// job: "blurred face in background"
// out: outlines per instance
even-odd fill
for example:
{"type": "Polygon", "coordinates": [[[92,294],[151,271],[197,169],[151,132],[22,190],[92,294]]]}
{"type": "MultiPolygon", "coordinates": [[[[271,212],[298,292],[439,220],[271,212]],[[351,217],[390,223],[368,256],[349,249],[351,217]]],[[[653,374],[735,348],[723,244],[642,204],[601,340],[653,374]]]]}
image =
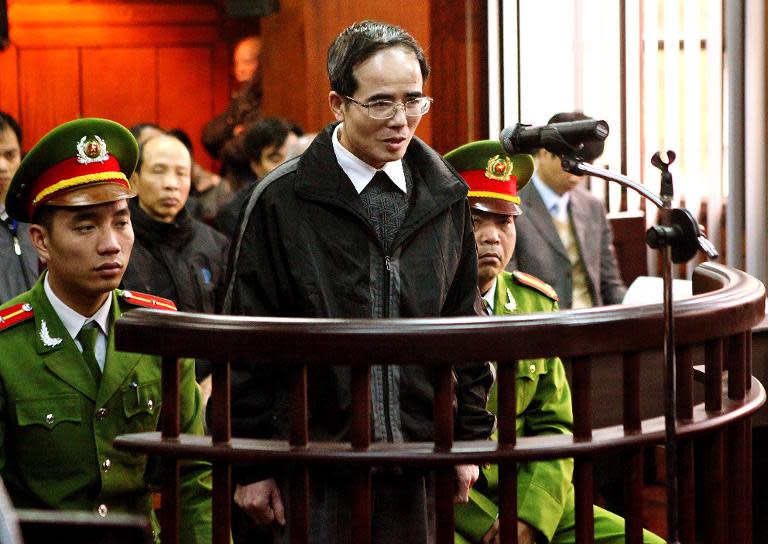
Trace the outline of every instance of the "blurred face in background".
{"type": "Polygon", "coordinates": [[[259,38],[255,37],[250,37],[239,42],[234,51],[233,60],[233,70],[235,78],[238,83],[242,84],[251,80],[258,69],[259,65],[259,56],[261,48],[261,42],[259,38]]]}
{"type": "Polygon", "coordinates": [[[143,146],[141,167],[133,176],[132,181],[138,194],[139,204],[142,210],[155,220],[168,223],[173,221],[184,206],[188,198],[191,186],[192,161],[189,151],[180,140],[172,136],[162,135],[150,139],[143,146]]]}
{"type": "Polygon", "coordinates": [[[561,164],[561,158],[543,149],[538,150],[535,156],[536,164],[536,173],[540,179],[556,193],[562,195],[576,187],[582,180],[584,176],[577,176],[563,170],[561,164]]]}
{"type": "Polygon", "coordinates": [[[273,145],[267,146],[261,150],[259,161],[251,160],[250,165],[252,170],[259,180],[275,168],[283,163],[287,160],[289,149],[299,140],[294,132],[289,132],[286,138],[282,145],[273,145]]]}
{"type": "Polygon", "coordinates": [[[15,133],[8,125],[0,129],[0,204],[4,204],[6,195],[12,178],[19,166],[21,159],[21,155],[20,144],[15,133]]]}

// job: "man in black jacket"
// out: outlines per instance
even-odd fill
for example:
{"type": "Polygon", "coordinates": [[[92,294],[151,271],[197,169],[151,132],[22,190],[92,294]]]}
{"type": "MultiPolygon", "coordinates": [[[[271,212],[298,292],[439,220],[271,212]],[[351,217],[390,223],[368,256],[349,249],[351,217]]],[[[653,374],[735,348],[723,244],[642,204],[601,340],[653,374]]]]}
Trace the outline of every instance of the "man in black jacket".
{"type": "MultiPolygon", "coordinates": [[[[184,208],[190,191],[192,161],[188,150],[180,140],[165,133],[150,138],[140,146],[138,165],[131,181],[139,196],[130,202],[131,218],[135,234],[134,248],[122,283],[126,289],[142,291],[174,300],[181,311],[214,313],[217,305],[216,295],[224,276],[229,243],[226,237],[190,215],[184,208]]],[[[202,379],[208,372],[198,367],[198,380],[202,379]]]]}
{"type": "MultiPolygon", "coordinates": [[[[475,315],[479,308],[476,253],[467,198],[467,186],[436,152],[414,136],[415,129],[433,101],[422,92],[429,69],[420,45],[400,27],[367,21],[351,25],[336,38],[328,53],[331,109],[338,122],[328,126],[301,156],[278,167],[255,187],[246,203],[232,255],[233,270],[224,307],[235,314],[281,316],[345,318],[421,317],[475,315]]],[[[394,364],[371,368],[372,426],[375,441],[403,442],[433,439],[432,403],[434,394],[434,374],[428,367],[399,365],[394,364]]],[[[424,499],[430,477],[418,472],[374,476],[373,541],[421,543],[430,541],[433,526],[424,499]]],[[[284,370],[260,366],[233,372],[233,435],[269,438],[287,435],[287,409],[284,370]]],[[[350,423],[350,369],[324,366],[309,372],[310,440],[346,440],[350,423]]],[[[349,517],[350,498],[343,493],[349,484],[342,475],[312,474],[310,542],[353,542],[349,525],[339,521],[349,517]]],[[[492,377],[488,364],[456,364],[456,439],[489,437],[495,421],[484,405],[492,377]]],[[[236,473],[235,502],[261,524],[285,525],[286,517],[277,474],[251,473],[241,467],[236,473]]],[[[478,474],[476,465],[457,466],[456,501],[464,501],[478,474]]],[[[276,528],[277,539],[288,538],[287,531],[276,528]]]]}
{"type": "Polygon", "coordinates": [[[21,130],[15,118],[0,110],[0,272],[0,304],[31,288],[37,279],[39,268],[37,253],[31,241],[28,231],[29,225],[10,218],[5,209],[5,199],[12,179],[21,161],[21,130]]]}

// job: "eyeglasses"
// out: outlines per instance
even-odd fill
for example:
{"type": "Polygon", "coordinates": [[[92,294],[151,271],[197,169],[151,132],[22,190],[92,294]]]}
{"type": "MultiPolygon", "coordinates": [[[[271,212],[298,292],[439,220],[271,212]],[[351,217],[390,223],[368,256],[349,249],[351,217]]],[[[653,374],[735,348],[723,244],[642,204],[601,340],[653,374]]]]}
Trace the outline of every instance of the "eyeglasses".
{"type": "Polygon", "coordinates": [[[366,109],[369,116],[374,119],[389,119],[393,117],[399,108],[403,108],[404,112],[406,116],[420,116],[425,114],[429,111],[433,98],[425,96],[411,99],[404,102],[397,102],[386,100],[378,100],[366,103],[362,103],[346,95],[344,97],[361,107],[366,109]]]}

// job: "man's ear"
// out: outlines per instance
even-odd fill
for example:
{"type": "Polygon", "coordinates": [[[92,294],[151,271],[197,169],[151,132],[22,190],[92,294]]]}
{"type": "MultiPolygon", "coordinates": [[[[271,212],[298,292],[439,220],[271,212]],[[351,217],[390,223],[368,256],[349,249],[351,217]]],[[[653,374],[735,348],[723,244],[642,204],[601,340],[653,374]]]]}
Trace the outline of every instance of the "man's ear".
{"type": "Polygon", "coordinates": [[[334,91],[330,91],[329,96],[329,104],[334,116],[338,121],[344,121],[343,105],[345,100],[343,96],[334,91]]]}
{"type": "Polygon", "coordinates": [[[139,176],[138,174],[135,170],[132,175],[130,180],[131,186],[138,195],[139,189],[138,190],[139,185],[139,176]]]}
{"type": "Polygon", "coordinates": [[[29,228],[29,232],[30,238],[40,258],[44,262],[48,262],[50,255],[50,248],[49,250],[50,238],[48,228],[38,224],[32,224],[29,228]]]}

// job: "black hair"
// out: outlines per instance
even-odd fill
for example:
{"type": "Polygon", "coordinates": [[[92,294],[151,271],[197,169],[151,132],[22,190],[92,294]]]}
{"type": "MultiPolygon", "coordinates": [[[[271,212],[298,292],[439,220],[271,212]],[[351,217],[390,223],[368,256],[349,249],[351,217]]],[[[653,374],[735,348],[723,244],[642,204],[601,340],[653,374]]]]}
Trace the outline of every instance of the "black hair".
{"type": "Polygon", "coordinates": [[[22,132],[20,126],[16,120],[9,114],[1,110],[0,111],[0,131],[6,128],[10,128],[15,134],[18,141],[20,147],[22,143],[22,132]]]}
{"type": "MultiPolygon", "coordinates": [[[[590,142],[585,142],[579,153],[583,160],[591,163],[603,154],[604,148],[604,141],[592,141],[590,142]]],[[[591,120],[592,118],[579,111],[572,112],[561,112],[554,115],[548,120],[547,124],[586,120],[591,120]]]]}
{"type": "Polygon", "coordinates": [[[331,89],[342,96],[352,96],[357,89],[358,83],[355,79],[353,71],[356,67],[380,50],[392,47],[403,47],[412,51],[418,60],[423,80],[426,83],[430,70],[423,50],[413,36],[400,27],[378,21],[367,20],[355,23],[348,27],[337,36],[329,48],[327,58],[327,68],[331,89]]]}
{"type": "Polygon", "coordinates": [[[304,132],[297,124],[289,122],[283,119],[274,117],[268,117],[260,120],[251,125],[245,132],[243,144],[243,150],[247,159],[256,161],[260,160],[262,150],[270,146],[281,147],[291,132],[300,137],[304,132]]]}

